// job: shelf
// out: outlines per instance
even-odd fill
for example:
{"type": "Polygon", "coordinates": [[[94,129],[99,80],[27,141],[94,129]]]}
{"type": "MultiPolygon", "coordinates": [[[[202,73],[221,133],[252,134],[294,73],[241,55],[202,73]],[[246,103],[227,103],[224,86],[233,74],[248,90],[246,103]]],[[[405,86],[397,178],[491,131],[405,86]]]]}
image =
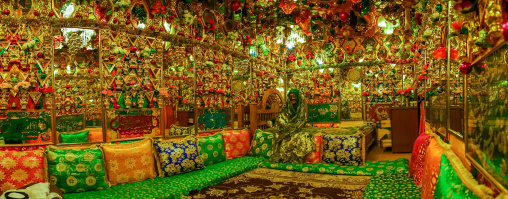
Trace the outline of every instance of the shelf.
{"type": "Polygon", "coordinates": [[[478,56],[478,57],[470,64],[474,66],[476,64],[482,61],[490,55],[499,49],[507,43],[502,36],[496,43],[494,46],[488,49],[478,56]]]}

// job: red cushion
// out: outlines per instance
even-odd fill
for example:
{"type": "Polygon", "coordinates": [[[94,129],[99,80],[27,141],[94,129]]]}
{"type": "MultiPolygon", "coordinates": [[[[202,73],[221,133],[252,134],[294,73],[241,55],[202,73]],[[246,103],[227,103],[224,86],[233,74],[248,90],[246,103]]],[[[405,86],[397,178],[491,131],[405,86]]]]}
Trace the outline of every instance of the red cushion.
{"type": "Polygon", "coordinates": [[[44,152],[41,150],[35,150],[33,151],[0,151],[0,192],[4,192],[8,190],[14,189],[18,189],[24,187],[29,184],[34,183],[44,182],[45,171],[44,162],[44,152]]]}
{"type": "Polygon", "coordinates": [[[225,130],[227,131],[222,131],[222,134],[225,148],[226,158],[229,159],[233,159],[238,157],[242,157],[248,154],[250,147],[249,131],[247,130],[225,130]]]}

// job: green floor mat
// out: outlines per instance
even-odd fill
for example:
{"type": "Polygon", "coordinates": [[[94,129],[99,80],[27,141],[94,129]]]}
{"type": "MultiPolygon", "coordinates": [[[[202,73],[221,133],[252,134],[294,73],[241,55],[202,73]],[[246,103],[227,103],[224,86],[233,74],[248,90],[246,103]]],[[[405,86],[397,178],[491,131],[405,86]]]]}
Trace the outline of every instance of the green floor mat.
{"type": "Polygon", "coordinates": [[[377,175],[371,178],[368,184],[365,192],[363,196],[363,199],[419,199],[421,198],[421,190],[414,183],[412,179],[409,174],[405,173],[398,173],[396,174],[389,174],[377,175]]]}
{"type": "Polygon", "coordinates": [[[214,185],[234,176],[257,168],[259,163],[264,160],[263,158],[255,157],[241,157],[209,166],[204,169],[174,176],[161,178],[159,177],[152,179],[121,185],[112,186],[110,189],[78,193],[64,194],[65,199],[98,199],[102,198],[113,199],[126,198],[130,199],[145,198],[181,198],[190,193],[190,191],[203,189],[208,186],[214,185]]]}
{"type": "Polygon", "coordinates": [[[404,173],[408,173],[409,160],[402,158],[392,161],[366,161],[365,166],[343,166],[331,164],[323,163],[313,164],[315,163],[292,164],[288,164],[272,163],[265,161],[260,164],[260,167],[283,170],[304,172],[313,173],[333,174],[346,175],[365,175],[372,176],[381,174],[404,173]]]}

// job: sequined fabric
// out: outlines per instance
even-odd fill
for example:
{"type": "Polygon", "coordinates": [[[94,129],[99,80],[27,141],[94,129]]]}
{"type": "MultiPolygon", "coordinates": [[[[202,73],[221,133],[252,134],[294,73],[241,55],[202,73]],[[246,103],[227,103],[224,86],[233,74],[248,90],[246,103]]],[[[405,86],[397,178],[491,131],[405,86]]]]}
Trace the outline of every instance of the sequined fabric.
{"type": "Polygon", "coordinates": [[[441,157],[444,151],[438,144],[434,137],[432,138],[426,152],[424,165],[423,167],[421,184],[422,188],[422,198],[433,198],[439,172],[440,168],[441,157]]]}
{"type": "Polygon", "coordinates": [[[40,149],[32,151],[0,151],[0,193],[12,189],[16,189],[21,188],[31,183],[37,183],[45,181],[44,158],[44,152],[40,149]]]}
{"type": "Polygon", "coordinates": [[[204,168],[203,161],[198,152],[197,145],[194,137],[189,137],[183,140],[175,141],[155,141],[154,145],[157,151],[160,165],[160,169],[159,171],[163,176],[167,177],[178,174],[185,173],[204,168]]]}
{"type": "Polygon", "coordinates": [[[357,134],[348,136],[335,136],[323,135],[322,141],[323,147],[323,151],[322,159],[323,163],[330,163],[339,165],[356,166],[360,166],[364,165],[364,157],[362,151],[362,144],[363,136],[362,132],[357,134]]]}
{"type": "Polygon", "coordinates": [[[242,157],[248,154],[250,147],[249,131],[247,130],[230,130],[228,131],[223,131],[222,133],[225,149],[225,151],[227,159],[231,159],[239,157],[242,157]]]}
{"type": "Polygon", "coordinates": [[[90,191],[110,188],[106,180],[106,174],[103,163],[102,152],[97,146],[87,147],[63,147],[65,148],[50,146],[47,150],[48,171],[50,183],[60,188],[63,193],[68,193],[90,191]]]}
{"type": "Polygon", "coordinates": [[[418,186],[420,186],[420,184],[422,177],[423,166],[424,166],[426,150],[430,142],[430,135],[425,133],[425,119],[424,115],[425,111],[424,107],[424,103],[423,102],[421,106],[420,127],[420,131],[419,136],[416,140],[413,147],[412,155],[410,161],[409,172],[411,176],[414,180],[414,183],[418,186]]]}
{"type": "Polygon", "coordinates": [[[122,184],[139,181],[156,177],[156,173],[154,167],[154,159],[152,151],[152,144],[151,140],[147,139],[145,140],[126,144],[112,145],[107,144],[101,146],[104,154],[107,171],[107,177],[111,184],[111,185],[122,184]]]}

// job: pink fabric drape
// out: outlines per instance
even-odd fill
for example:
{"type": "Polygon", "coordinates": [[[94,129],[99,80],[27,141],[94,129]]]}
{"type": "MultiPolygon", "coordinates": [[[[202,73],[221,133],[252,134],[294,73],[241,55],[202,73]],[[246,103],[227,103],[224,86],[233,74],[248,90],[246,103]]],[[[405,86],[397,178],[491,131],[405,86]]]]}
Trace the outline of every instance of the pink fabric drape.
{"type": "Polygon", "coordinates": [[[424,104],[423,100],[421,104],[420,127],[419,132],[419,136],[416,140],[414,145],[410,162],[409,167],[409,173],[413,177],[415,185],[420,186],[422,178],[422,173],[424,165],[427,148],[430,142],[430,135],[425,133],[425,113],[424,104]]]}

